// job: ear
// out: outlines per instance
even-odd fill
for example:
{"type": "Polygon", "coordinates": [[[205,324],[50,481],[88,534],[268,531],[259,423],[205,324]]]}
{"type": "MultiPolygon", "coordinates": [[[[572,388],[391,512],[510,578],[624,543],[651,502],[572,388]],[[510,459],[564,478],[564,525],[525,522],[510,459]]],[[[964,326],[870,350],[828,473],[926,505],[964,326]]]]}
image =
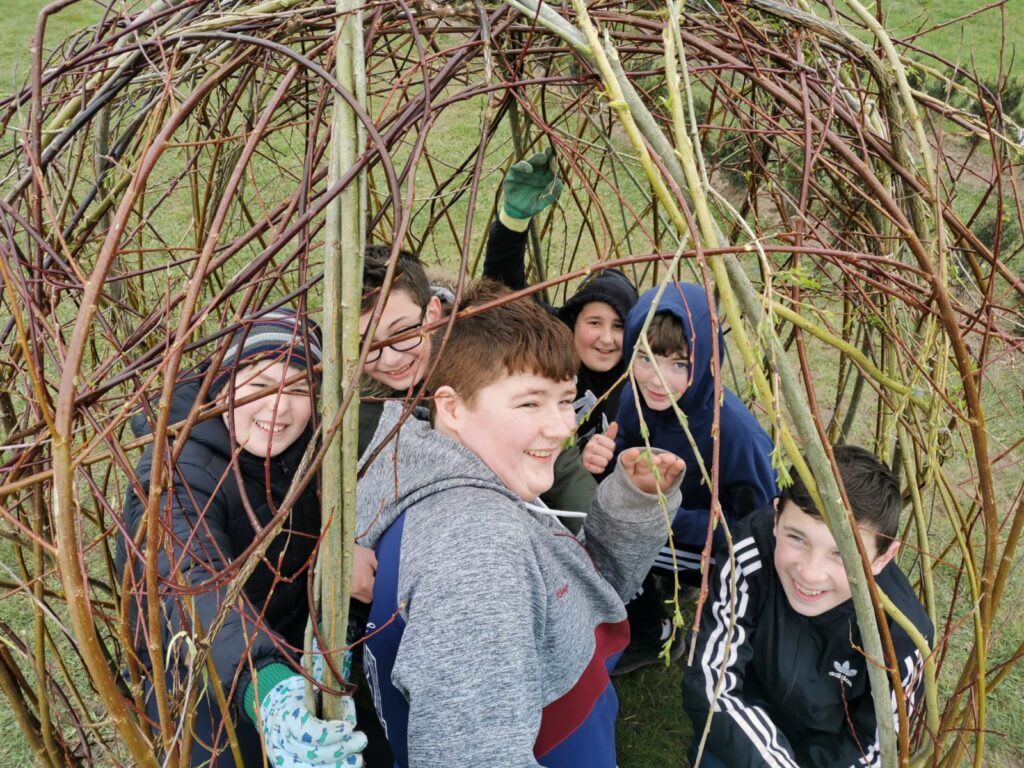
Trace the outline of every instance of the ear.
{"type": "Polygon", "coordinates": [[[432,296],[427,305],[424,320],[424,324],[430,324],[435,322],[441,318],[442,314],[442,306],[440,300],[437,296],[432,296]]]}
{"type": "Polygon", "coordinates": [[[445,385],[438,388],[434,395],[435,421],[434,427],[445,434],[452,436],[457,436],[459,431],[462,403],[460,398],[451,386],[445,385]]]}
{"type": "Polygon", "coordinates": [[[900,548],[900,541],[894,539],[883,553],[879,554],[872,562],[872,572],[876,577],[882,571],[897,554],[900,548]]]}

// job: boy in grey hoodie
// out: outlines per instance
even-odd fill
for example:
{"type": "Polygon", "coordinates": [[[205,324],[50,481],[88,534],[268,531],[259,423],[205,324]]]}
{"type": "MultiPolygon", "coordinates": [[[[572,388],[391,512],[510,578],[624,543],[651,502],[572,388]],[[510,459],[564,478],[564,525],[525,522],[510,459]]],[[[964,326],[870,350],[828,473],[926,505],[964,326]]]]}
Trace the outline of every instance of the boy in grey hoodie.
{"type": "MultiPolygon", "coordinates": [[[[614,767],[617,702],[608,674],[629,640],[623,599],[634,594],[666,535],[666,510],[677,508],[683,462],[672,454],[626,451],[598,491],[580,535],[573,535],[537,501],[552,483],[554,461],[574,426],[575,373],[579,364],[567,327],[527,299],[461,317],[454,325],[432,380],[431,415],[414,414],[367,467],[358,488],[360,543],[376,549],[378,565],[363,663],[397,765],[437,765],[614,767]]],[[[460,309],[502,299],[508,290],[485,281],[469,290],[460,309]]],[[[371,447],[383,441],[402,416],[401,404],[387,404],[371,447]]]]}

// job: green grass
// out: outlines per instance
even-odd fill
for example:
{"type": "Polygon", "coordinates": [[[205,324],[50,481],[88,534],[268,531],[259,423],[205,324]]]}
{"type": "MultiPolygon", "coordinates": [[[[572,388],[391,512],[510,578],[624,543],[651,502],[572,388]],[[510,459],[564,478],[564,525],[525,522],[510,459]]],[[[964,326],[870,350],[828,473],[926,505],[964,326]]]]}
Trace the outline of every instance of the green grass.
{"type": "MultiPolygon", "coordinates": [[[[995,78],[1000,72],[1000,49],[1003,48],[1003,69],[1008,68],[1014,59],[1015,45],[1018,60],[1023,51],[1019,49],[1024,40],[1024,16],[1019,5],[1011,1],[1003,6],[1005,21],[1005,47],[1003,35],[1003,20],[997,7],[959,23],[943,27],[920,36],[913,42],[919,47],[939,53],[954,64],[971,71],[975,70],[985,78],[995,78]]],[[[909,38],[921,31],[970,13],[987,4],[973,0],[906,0],[885,3],[886,27],[894,37],[909,38]]],[[[1019,78],[1022,74],[1019,61],[1015,63],[1014,72],[1019,78]]]]}

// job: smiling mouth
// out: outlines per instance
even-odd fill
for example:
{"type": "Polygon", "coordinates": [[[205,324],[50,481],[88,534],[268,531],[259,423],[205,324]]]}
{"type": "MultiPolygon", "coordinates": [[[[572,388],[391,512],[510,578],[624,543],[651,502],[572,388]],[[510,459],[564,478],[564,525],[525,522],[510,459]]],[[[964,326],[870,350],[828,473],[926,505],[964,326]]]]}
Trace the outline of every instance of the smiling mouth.
{"type": "Polygon", "coordinates": [[[525,454],[533,458],[546,461],[552,458],[556,453],[555,449],[549,449],[547,450],[528,450],[524,451],[525,454]]]}
{"type": "Polygon", "coordinates": [[[401,378],[410,372],[415,365],[415,361],[414,361],[398,369],[379,372],[393,378],[401,378]]]}
{"type": "Polygon", "coordinates": [[[825,594],[827,590],[813,590],[805,588],[795,581],[793,581],[792,584],[797,595],[802,599],[811,601],[815,600],[825,594]]]}
{"type": "Polygon", "coordinates": [[[258,420],[254,420],[254,425],[262,431],[273,434],[278,434],[286,430],[288,425],[279,422],[269,423],[258,420]]]}

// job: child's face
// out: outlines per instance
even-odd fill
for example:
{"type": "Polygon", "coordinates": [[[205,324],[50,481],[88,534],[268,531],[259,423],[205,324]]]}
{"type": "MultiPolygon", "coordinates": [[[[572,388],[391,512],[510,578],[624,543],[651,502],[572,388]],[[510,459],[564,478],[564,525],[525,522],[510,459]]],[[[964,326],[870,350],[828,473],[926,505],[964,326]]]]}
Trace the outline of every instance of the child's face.
{"type": "Polygon", "coordinates": [[[608,372],[622,360],[623,321],[611,305],[600,301],[593,301],[584,305],[577,317],[574,327],[574,345],[583,365],[595,372],[608,372]]]}
{"type": "Polygon", "coordinates": [[[656,411],[668,410],[672,405],[685,392],[690,382],[690,362],[688,357],[684,355],[663,356],[657,354],[651,357],[641,352],[637,354],[633,369],[637,388],[649,408],[656,411]],[[660,369],[661,378],[657,375],[660,369]],[[662,382],[662,377],[668,389],[662,382]]]}
{"type": "Polygon", "coordinates": [[[291,446],[307,427],[312,414],[312,404],[308,384],[301,369],[284,363],[267,361],[243,367],[235,375],[235,400],[238,401],[268,387],[276,390],[249,403],[241,404],[222,415],[230,431],[233,423],[237,443],[248,452],[262,458],[276,456],[291,446]],[[304,376],[278,392],[282,382],[296,376],[304,376]]]}
{"type": "Polygon", "coordinates": [[[573,404],[576,389],[573,380],[558,382],[537,375],[520,373],[503,377],[478,391],[471,406],[446,386],[438,388],[435,400],[437,411],[435,428],[455,439],[478,456],[510,490],[524,500],[532,501],[551,488],[554,480],[554,465],[565,439],[573,433],[575,426],[573,404]]]}
{"type": "MultiPolygon", "coordinates": [[[[426,370],[431,350],[431,340],[428,334],[423,334],[371,352],[363,371],[369,376],[394,390],[405,391],[419,384],[426,370]]],[[[432,297],[426,308],[422,308],[408,292],[399,289],[391,292],[383,311],[374,336],[376,342],[436,321],[440,316],[440,302],[432,297]]],[[[372,316],[372,310],[360,314],[359,327],[361,336],[365,334],[372,316]]]]}
{"type": "MultiPolygon", "coordinates": [[[[789,500],[777,515],[774,530],[776,541],[774,560],[775,569],[790,605],[798,614],[809,617],[818,616],[850,599],[851,591],[846,572],[831,532],[823,520],[809,515],[793,502],[789,500]]],[[[898,551],[898,542],[894,542],[883,554],[877,552],[876,533],[866,526],[860,526],[860,535],[869,554],[873,556],[872,571],[876,577],[898,551]]]]}

